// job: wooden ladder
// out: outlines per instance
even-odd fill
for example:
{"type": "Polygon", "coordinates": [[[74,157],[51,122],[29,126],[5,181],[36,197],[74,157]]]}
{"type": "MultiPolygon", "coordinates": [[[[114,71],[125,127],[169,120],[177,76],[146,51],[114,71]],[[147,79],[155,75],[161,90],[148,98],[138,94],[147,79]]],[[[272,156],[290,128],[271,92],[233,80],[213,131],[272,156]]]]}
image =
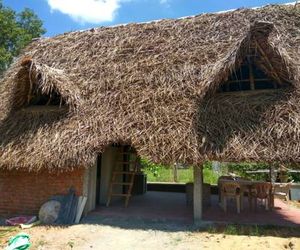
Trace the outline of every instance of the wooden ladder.
{"type": "MultiPolygon", "coordinates": [[[[133,161],[125,161],[117,162],[117,164],[128,165],[130,168],[130,164],[134,164],[134,170],[132,171],[125,171],[115,170],[113,171],[109,189],[108,198],[106,205],[108,207],[110,204],[112,197],[125,197],[125,206],[127,209],[129,201],[129,200],[131,196],[134,183],[135,176],[137,172],[137,166],[138,160],[133,161]],[[114,193],[114,187],[117,186],[122,186],[122,191],[124,187],[128,187],[126,191],[126,193],[114,193]],[[128,182],[121,181],[121,182],[116,180],[118,176],[126,176],[130,177],[128,182]]],[[[129,153],[127,153],[122,153],[122,155],[125,155],[129,153]]]]}

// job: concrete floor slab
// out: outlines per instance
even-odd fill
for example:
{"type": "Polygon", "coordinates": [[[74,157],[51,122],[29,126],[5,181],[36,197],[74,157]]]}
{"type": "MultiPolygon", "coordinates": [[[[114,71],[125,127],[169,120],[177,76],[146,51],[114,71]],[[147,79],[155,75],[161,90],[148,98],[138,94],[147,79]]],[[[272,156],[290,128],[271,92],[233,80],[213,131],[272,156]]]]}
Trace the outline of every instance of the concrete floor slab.
{"type": "MultiPolygon", "coordinates": [[[[191,224],[193,221],[192,207],[188,207],[186,204],[185,193],[151,192],[146,193],[145,195],[135,196],[130,200],[128,209],[124,207],[124,202],[120,201],[116,201],[111,203],[110,207],[98,206],[96,210],[91,213],[94,215],[98,215],[102,217],[113,217],[130,218],[147,219],[161,221],[170,221],[191,224]]],[[[211,195],[211,206],[204,209],[203,220],[221,223],[249,224],[262,225],[291,226],[300,226],[300,209],[291,207],[281,200],[275,200],[275,208],[271,211],[265,211],[263,207],[258,207],[257,211],[250,211],[247,200],[246,198],[244,202],[244,210],[239,214],[236,213],[235,202],[228,202],[228,212],[226,213],[222,210],[218,203],[218,197],[215,195],[211,195]]]]}

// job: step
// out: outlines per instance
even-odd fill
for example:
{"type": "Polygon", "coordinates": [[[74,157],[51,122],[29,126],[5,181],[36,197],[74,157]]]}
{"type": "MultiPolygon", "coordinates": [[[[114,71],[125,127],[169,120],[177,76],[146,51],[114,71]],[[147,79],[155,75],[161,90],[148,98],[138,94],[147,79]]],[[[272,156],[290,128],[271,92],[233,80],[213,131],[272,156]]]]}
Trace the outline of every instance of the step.
{"type": "Polygon", "coordinates": [[[131,164],[135,164],[138,162],[134,161],[118,161],[115,163],[122,164],[127,164],[125,165],[131,164]]]}
{"type": "Polygon", "coordinates": [[[121,182],[113,182],[110,184],[117,185],[130,185],[133,183],[121,182]]]}
{"type": "Polygon", "coordinates": [[[111,194],[111,196],[120,196],[124,197],[131,196],[130,194],[111,194]]]}
{"type": "Polygon", "coordinates": [[[119,154],[123,155],[129,155],[136,154],[136,152],[123,152],[119,154]]]}
{"type": "Polygon", "coordinates": [[[136,172],[130,171],[131,172],[127,171],[114,171],[113,174],[123,174],[132,175],[136,174],[136,172]]]}

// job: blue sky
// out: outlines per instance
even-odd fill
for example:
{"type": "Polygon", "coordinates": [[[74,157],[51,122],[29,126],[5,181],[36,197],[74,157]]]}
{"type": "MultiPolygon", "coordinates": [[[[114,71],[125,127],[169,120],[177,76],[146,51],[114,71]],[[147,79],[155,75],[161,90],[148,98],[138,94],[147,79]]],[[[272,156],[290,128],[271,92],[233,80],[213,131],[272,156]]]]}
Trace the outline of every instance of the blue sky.
{"type": "Polygon", "coordinates": [[[5,6],[8,6],[19,12],[26,7],[33,9],[44,22],[44,26],[47,30],[46,36],[53,36],[65,32],[84,29],[101,26],[108,26],[125,23],[136,22],[142,22],[166,18],[174,18],[210,12],[214,12],[245,7],[252,7],[261,6],[269,4],[282,3],[287,3],[293,1],[275,0],[3,0],[5,6]]]}

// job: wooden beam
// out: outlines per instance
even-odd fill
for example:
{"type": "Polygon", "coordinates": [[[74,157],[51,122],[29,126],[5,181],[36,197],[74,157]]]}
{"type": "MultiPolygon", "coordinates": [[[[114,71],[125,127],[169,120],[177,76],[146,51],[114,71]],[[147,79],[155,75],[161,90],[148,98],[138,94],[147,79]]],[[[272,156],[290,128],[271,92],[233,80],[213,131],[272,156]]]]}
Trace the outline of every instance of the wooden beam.
{"type": "Polygon", "coordinates": [[[273,75],[278,83],[281,85],[282,85],[282,82],[280,78],[276,72],[272,64],[268,58],[266,54],[259,44],[258,44],[256,40],[255,43],[257,47],[263,58],[270,68],[272,73],[273,73],[273,75]]]}
{"type": "MultiPolygon", "coordinates": [[[[250,79],[242,79],[240,80],[229,80],[228,83],[233,83],[246,82],[250,82],[250,79]]],[[[253,79],[256,81],[273,81],[271,79],[267,78],[263,78],[259,79],[253,79]]]]}
{"type": "Polygon", "coordinates": [[[33,62],[32,61],[30,66],[29,73],[29,81],[30,87],[29,85],[29,90],[27,98],[27,103],[29,106],[32,97],[33,85],[32,79],[31,76],[33,66],[33,62]]]}
{"type": "Polygon", "coordinates": [[[246,90],[240,91],[224,92],[220,92],[216,94],[224,96],[227,95],[244,96],[248,96],[260,94],[281,93],[282,91],[282,89],[256,89],[254,90],[246,90]]]}
{"type": "MultiPolygon", "coordinates": [[[[246,171],[247,174],[251,174],[264,173],[266,174],[270,172],[270,169],[260,169],[258,170],[252,170],[246,171]]],[[[300,173],[300,170],[295,170],[287,169],[286,171],[290,173],[300,173]]],[[[281,171],[273,168],[272,171],[273,173],[277,173],[281,171]]]]}
{"type": "Polygon", "coordinates": [[[51,90],[49,97],[48,101],[47,101],[46,105],[47,107],[50,103],[52,98],[52,92],[51,90]]]}
{"type": "Polygon", "coordinates": [[[37,106],[29,106],[22,109],[23,112],[39,113],[42,112],[64,112],[68,111],[68,108],[64,106],[61,107],[61,108],[58,106],[49,105],[51,106],[35,105],[37,106]]]}
{"type": "Polygon", "coordinates": [[[203,197],[203,169],[202,165],[200,166],[194,166],[194,177],[193,196],[193,203],[194,223],[196,224],[201,223],[202,219],[203,209],[202,205],[203,197]]]}
{"type": "Polygon", "coordinates": [[[249,69],[249,73],[250,87],[251,90],[255,90],[255,84],[254,80],[253,67],[251,62],[250,61],[248,65],[249,69]]]}
{"type": "Polygon", "coordinates": [[[228,81],[226,84],[226,91],[230,91],[230,85],[228,81]]]}
{"type": "Polygon", "coordinates": [[[178,163],[175,163],[173,169],[173,178],[174,182],[178,182],[178,174],[177,167],[178,169],[177,164],[178,163]]]}

